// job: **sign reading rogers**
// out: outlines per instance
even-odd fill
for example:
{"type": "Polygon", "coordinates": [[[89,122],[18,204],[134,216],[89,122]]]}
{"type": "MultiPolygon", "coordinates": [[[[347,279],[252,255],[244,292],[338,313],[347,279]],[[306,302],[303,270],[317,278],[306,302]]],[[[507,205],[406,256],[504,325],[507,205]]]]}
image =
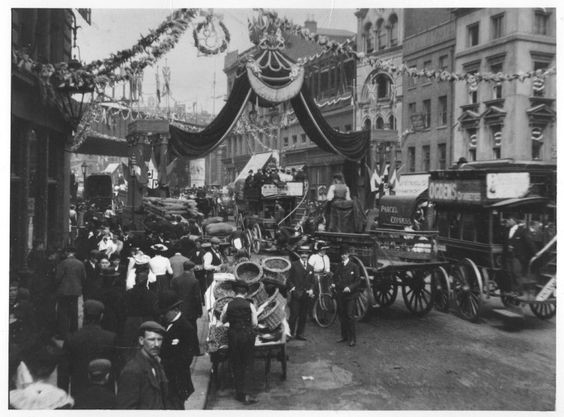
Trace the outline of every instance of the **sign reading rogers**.
{"type": "Polygon", "coordinates": [[[480,185],[480,181],[476,180],[472,180],[470,181],[430,181],[429,186],[429,199],[437,201],[453,201],[476,202],[481,202],[482,196],[480,185]]]}

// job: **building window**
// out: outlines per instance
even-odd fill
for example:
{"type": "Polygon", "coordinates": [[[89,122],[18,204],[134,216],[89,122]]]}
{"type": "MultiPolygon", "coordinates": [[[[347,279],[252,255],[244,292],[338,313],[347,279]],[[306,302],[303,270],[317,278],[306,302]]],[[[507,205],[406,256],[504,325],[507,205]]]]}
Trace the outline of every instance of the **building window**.
{"type": "Polygon", "coordinates": [[[411,120],[411,116],[415,115],[416,111],[416,103],[409,103],[408,106],[408,116],[411,120]]]}
{"type": "Polygon", "coordinates": [[[297,135],[292,135],[292,143],[294,146],[297,145],[298,139],[297,135]]]}
{"type": "Polygon", "coordinates": [[[447,125],[448,120],[447,119],[448,112],[447,105],[447,96],[442,96],[438,97],[438,126],[443,126],[447,125]]]}
{"type": "Polygon", "coordinates": [[[542,156],[543,134],[543,129],[537,126],[532,128],[531,132],[532,150],[532,160],[543,160],[542,156]]]}
{"type": "Polygon", "coordinates": [[[377,87],[377,98],[380,99],[385,99],[389,97],[390,93],[390,84],[389,79],[386,75],[382,74],[379,74],[375,79],[375,80],[377,87]]]}
{"type": "Polygon", "coordinates": [[[496,159],[500,159],[501,157],[502,132],[500,126],[493,126],[491,130],[492,134],[493,154],[493,158],[496,159]]]}
{"type": "Polygon", "coordinates": [[[392,115],[390,115],[389,120],[389,129],[394,130],[396,130],[397,127],[396,122],[396,118],[392,115]]]}
{"type": "Polygon", "coordinates": [[[307,137],[305,133],[302,133],[301,136],[301,143],[304,144],[307,142],[307,137]]]}
{"type": "Polygon", "coordinates": [[[323,95],[329,88],[329,72],[328,70],[326,71],[321,72],[320,83],[320,95],[323,95]]]}
{"type": "MultiPolygon", "coordinates": [[[[416,85],[416,77],[409,75],[410,71],[407,72],[408,82],[408,88],[414,88],[416,85]]],[[[417,71],[417,67],[415,66],[411,66],[410,69],[412,71],[417,71]]]]}
{"type": "Polygon", "coordinates": [[[285,148],[289,146],[289,139],[288,137],[284,137],[283,140],[283,147],[285,147],[285,148]]]}
{"type": "Polygon", "coordinates": [[[345,132],[349,132],[352,131],[352,125],[350,124],[346,124],[345,127],[345,132]]]}
{"type": "Polygon", "coordinates": [[[432,100],[428,99],[427,100],[423,100],[423,113],[425,125],[425,128],[429,128],[431,125],[431,101],[432,100]]]}
{"type": "Polygon", "coordinates": [[[470,149],[469,151],[470,161],[476,161],[476,149],[470,149]]]}
{"type": "Polygon", "coordinates": [[[411,172],[415,172],[415,157],[416,151],[415,147],[409,147],[408,150],[408,171],[411,172]]]}
{"type": "Polygon", "coordinates": [[[430,156],[431,154],[429,145],[426,145],[422,147],[423,157],[423,171],[426,172],[430,171],[430,156]]]}
{"type": "Polygon", "coordinates": [[[385,49],[387,45],[386,44],[386,29],[384,23],[384,18],[383,20],[382,18],[377,21],[376,26],[377,48],[380,50],[385,49]]]}
{"type": "Polygon", "coordinates": [[[476,151],[478,139],[477,138],[477,130],[475,129],[469,129],[467,130],[468,140],[468,145],[470,158],[471,162],[476,160],[476,151]]]}
{"type": "MultiPolygon", "coordinates": [[[[502,81],[498,81],[493,83],[493,98],[496,99],[500,99],[503,97],[502,88],[502,81]]],[[[500,63],[498,63],[496,64],[491,65],[490,70],[493,74],[503,73],[503,65],[500,63]]]]}
{"type": "Polygon", "coordinates": [[[440,170],[446,169],[446,144],[442,143],[444,144],[438,144],[438,160],[439,164],[438,169],[442,169],[440,170]]]}
{"type": "Polygon", "coordinates": [[[376,120],[376,128],[379,129],[384,129],[384,121],[382,117],[378,117],[376,120]]]}
{"type": "Polygon", "coordinates": [[[504,23],[504,14],[497,14],[499,15],[492,16],[491,19],[491,31],[492,39],[496,39],[501,37],[504,36],[505,32],[504,23]]]}
{"type": "Polygon", "coordinates": [[[390,46],[394,46],[398,45],[398,20],[397,15],[393,14],[389,17],[390,35],[390,46]]]}
{"type": "MultiPolygon", "coordinates": [[[[545,79],[539,77],[535,77],[532,84],[533,92],[533,96],[538,97],[545,97],[545,85],[546,87],[545,79]]],[[[547,71],[549,64],[546,62],[534,62],[534,70],[540,70],[547,71]]]]}
{"type": "Polygon", "coordinates": [[[364,27],[364,32],[363,36],[365,41],[365,49],[367,53],[373,52],[374,48],[372,40],[372,35],[371,31],[372,27],[372,23],[371,22],[367,22],[364,27]]]}
{"type": "Polygon", "coordinates": [[[367,131],[371,130],[371,120],[368,118],[364,120],[363,126],[363,130],[367,131]]]}
{"type": "Polygon", "coordinates": [[[479,44],[479,23],[473,23],[475,24],[468,25],[467,28],[467,46],[470,47],[475,46],[479,44]]]}
{"type": "Polygon", "coordinates": [[[549,14],[541,10],[537,10],[535,11],[534,20],[534,32],[535,34],[544,35],[548,35],[548,22],[549,14]]]}
{"type": "Polygon", "coordinates": [[[448,71],[449,66],[448,65],[448,55],[443,55],[439,57],[439,69],[443,71],[448,71]]]}

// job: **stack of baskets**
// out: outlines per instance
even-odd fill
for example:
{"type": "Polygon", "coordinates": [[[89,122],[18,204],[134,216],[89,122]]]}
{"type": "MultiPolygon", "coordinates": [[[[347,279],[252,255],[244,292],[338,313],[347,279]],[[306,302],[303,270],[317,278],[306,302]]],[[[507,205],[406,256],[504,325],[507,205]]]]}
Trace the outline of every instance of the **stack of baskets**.
{"type": "Polygon", "coordinates": [[[263,283],[261,282],[255,284],[249,288],[249,293],[247,296],[247,298],[253,301],[256,306],[263,304],[269,298],[263,283]]]}
{"type": "Polygon", "coordinates": [[[263,325],[267,329],[270,331],[277,329],[281,324],[285,317],[285,304],[286,302],[283,296],[282,296],[277,289],[272,296],[264,303],[264,307],[258,318],[259,325],[263,325]]]}
{"type": "Polygon", "coordinates": [[[256,263],[247,261],[239,263],[235,266],[234,271],[235,278],[240,281],[245,282],[249,287],[259,282],[263,275],[263,268],[256,263]]]}
{"type": "Polygon", "coordinates": [[[289,274],[291,267],[290,261],[282,257],[269,257],[263,259],[262,266],[264,273],[263,282],[274,284],[274,285],[281,288],[285,287],[289,274]]]}
{"type": "Polygon", "coordinates": [[[228,347],[228,327],[224,326],[220,324],[210,324],[209,329],[209,334],[207,342],[209,352],[215,352],[220,349],[228,347]]]}

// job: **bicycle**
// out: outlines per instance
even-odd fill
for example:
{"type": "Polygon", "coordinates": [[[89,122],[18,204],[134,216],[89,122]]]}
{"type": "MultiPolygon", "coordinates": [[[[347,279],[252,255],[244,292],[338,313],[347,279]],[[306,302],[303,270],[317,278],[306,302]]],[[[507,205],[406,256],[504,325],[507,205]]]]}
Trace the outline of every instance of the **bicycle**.
{"type": "Polygon", "coordinates": [[[313,307],[312,315],[314,320],[320,327],[325,328],[331,326],[335,321],[337,314],[337,302],[332,291],[327,274],[323,273],[315,273],[316,287],[316,298],[313,307]]]}

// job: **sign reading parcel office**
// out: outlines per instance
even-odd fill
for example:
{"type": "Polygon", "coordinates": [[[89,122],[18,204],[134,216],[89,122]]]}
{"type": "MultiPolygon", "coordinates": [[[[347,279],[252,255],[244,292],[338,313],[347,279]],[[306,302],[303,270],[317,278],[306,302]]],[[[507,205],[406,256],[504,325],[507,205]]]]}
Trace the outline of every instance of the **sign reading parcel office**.
{"type": "Polygon", "coordinates": [[[517,172],[515,173],[488,173],[485,177],[478,179],[431,179],[429,183],[429,196],[430,200],[438,202],[445,202],[479,204],[487,201],[511,198],[516,198],[523,197],[528,192],[530,184],[529,173],[523,172],[517,172]]]}

